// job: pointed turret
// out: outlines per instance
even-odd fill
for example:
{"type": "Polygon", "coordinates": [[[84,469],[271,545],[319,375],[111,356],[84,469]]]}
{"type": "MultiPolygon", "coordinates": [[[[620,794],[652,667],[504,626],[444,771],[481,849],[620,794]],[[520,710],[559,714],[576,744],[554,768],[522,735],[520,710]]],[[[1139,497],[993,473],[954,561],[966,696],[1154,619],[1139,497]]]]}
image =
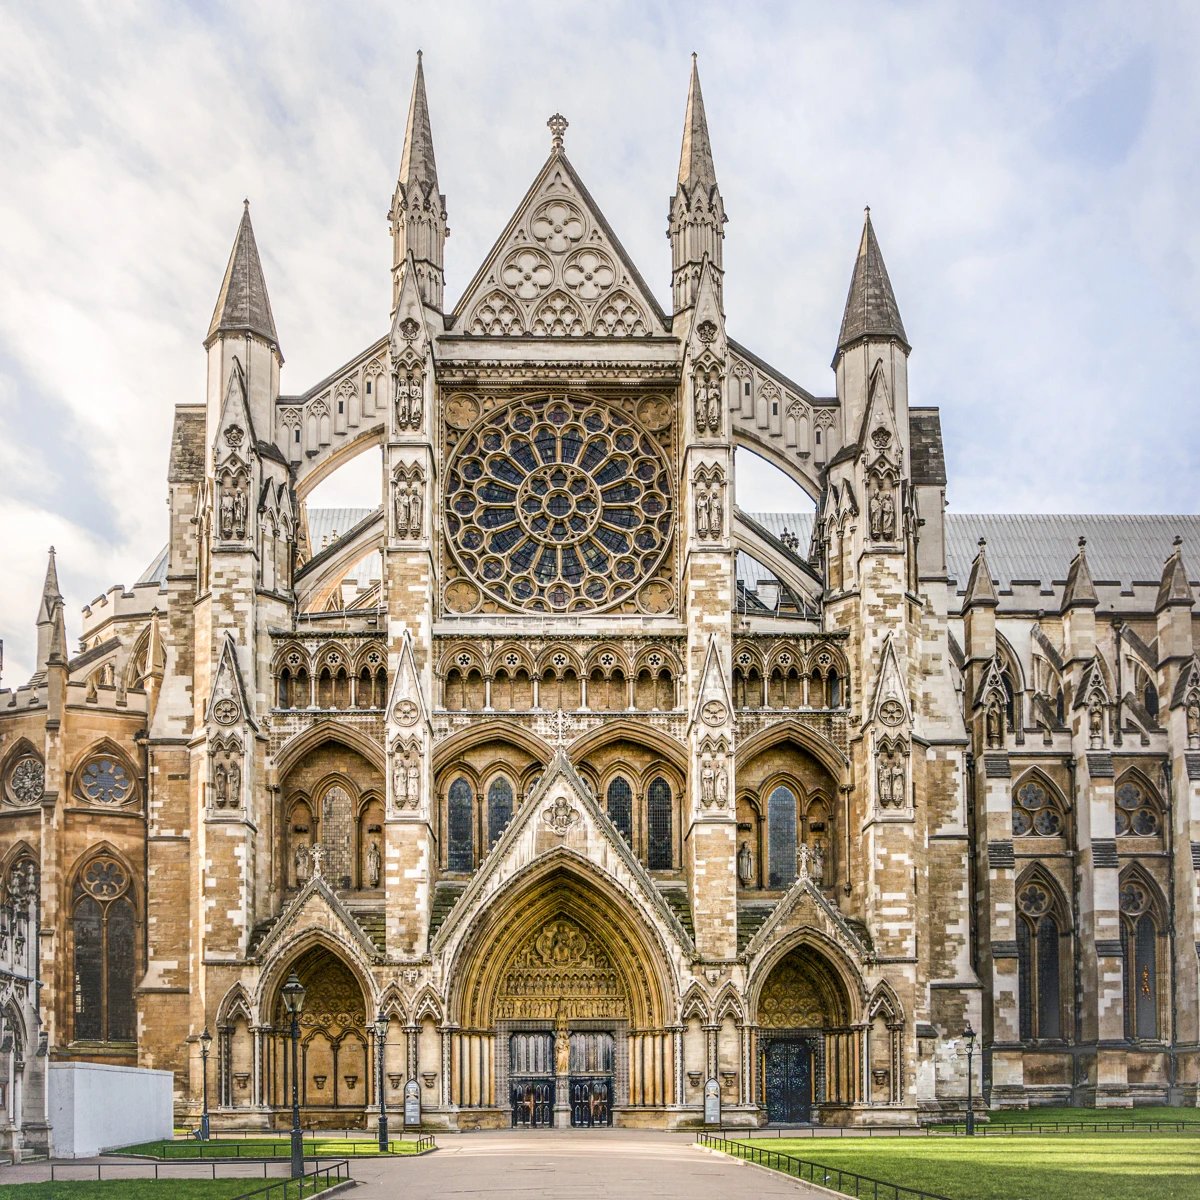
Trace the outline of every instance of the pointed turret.
{"type": "Polygon", "coordinates": [[[674,309],[678,313],[694,304],[701,268],[705,257],[709,258],[719,282],[721,276],[723,227],[726,217],[717,183],[696,58],[694,53],[685,118],[677,189],[670,206],[668,235],[672,245],[672,270],[674,309]]]}
{"type": "Polygon", "coordinates": [[[260,258],[249,214],[249,200],[246,201],[205,343],[207,349],[221,334],[250,335],[261,339],[278,352],[279,344],[260,258]]]}
{"type": "Polygon", "coordinates": [[[861,339],[897,340],[906,350],[910,349],[886,267],[872,224],[869,206],[865,211],[864,226],[855,263],[838,340],[838,354],[843,352],[861,339]]]}
{"type": "Polygon", "coordinates": [[[999,602],[986,556],[986,539],[981,537],[978,543],[979,549],[971,569],[964,599],[964,608],[987,607],[998,607],[999,602]]]}
{"type": "Polygon", "coordinates": [[[55,548],[51,546],[48,553],[48,562],[37,617],[37,653],[34,680],[40,679],[44,676],[50,657],[56,624],[61,618],[63,599],[58,580],[55,548]]]}
{"type": "Polygon", "coordinates": [[[423,302],[440,311],[442,307],[444,285],[443,244],[447,235],[445,197],[439,192],[430,118],[423,73],[422,56],[419,50],[398,179],[389,216],[393,239],[393,314],[399,301],[401,286],[411,253],[423,302]]]}
{"type": "Polygon", "coordinates": [[[1061,607],[1063,612],[1080,607],[1096,608],[1100,603],[1094,586],[1086,556],[1086,538],[1081,536],[1079,540],[1079,549],[1069,569],[1061,607]]]}
{"type": "Polygon", "coordinates": [[[1165,562],[1155,606],[1156,613],[1168,607],[1179,606],[1191,608],[1194,604],[1194,599],[1185,568],[1182,561],[1182,538],[1176,535],[1173,552],[1165,562]]]}

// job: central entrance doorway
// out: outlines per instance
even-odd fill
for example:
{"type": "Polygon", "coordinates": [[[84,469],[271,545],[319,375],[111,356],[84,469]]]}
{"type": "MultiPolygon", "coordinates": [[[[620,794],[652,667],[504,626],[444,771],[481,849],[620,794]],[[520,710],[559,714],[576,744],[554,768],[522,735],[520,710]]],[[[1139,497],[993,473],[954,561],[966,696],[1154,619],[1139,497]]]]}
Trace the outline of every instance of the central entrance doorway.
{"type": "MultiPolygon", "coordinates": [[[[557,1089],[564,1081],[555,1074],[555,1035],[552,1030],[514,1032],[510,1038],[510,1100],[513,1127],[534,1128],[553,1128],[557,1089]]],[[[570,1109],[570,1123],[573,1128],[609,1127],[612,1123],[614,1061],[614,1035],[606,1030],[569,1033],[568,1075],[565,1081],[568,1091],[566,1099],[570,1109]]]]}
{"type": "Polygon", "coordinates": [[[768,1121],[773,1124],[787,1124],[806,1123],[811,1120],[813,1103],[813,1057],[811,1044],[805,1039],[781,1038],[770,1041],[765,1054],[765,1086],[768,1121]]]}

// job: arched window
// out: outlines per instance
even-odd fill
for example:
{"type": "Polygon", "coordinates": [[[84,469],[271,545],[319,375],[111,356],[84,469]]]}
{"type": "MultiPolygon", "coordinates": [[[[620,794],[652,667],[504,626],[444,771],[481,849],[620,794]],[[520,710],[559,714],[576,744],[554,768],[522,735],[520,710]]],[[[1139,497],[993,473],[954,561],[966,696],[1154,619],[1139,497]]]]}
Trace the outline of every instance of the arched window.
{"type": "Polygon", "coordinates": [[[797,837],[797,804],[795,795],[787,786],[777,786],[769,795],[767,807],[768,829],[768,888],[780,889],[789,887],[796,877],[797,837]]]}
{"type": "Polygon", "coordinates": [[[1161,828],[1157,804],[1147,788],[1138,779],[1126,777],[1116,788],[1116,832],[1118,836],[1153,836],[1159,833],[1161,828]]]}
{"type": "Polygon", "coordinates": [[[609,785],[607,792],[607,810],[609,818],[627,842],[632,843],[632,791],[628,782],[623,777],[616,777],[609,785]]]}
{"type": "Polygon", "coordinates": [[[450,871],[470,871],[473,866],[473,794],[469,782],[464,778],[457,778],[449,788],[447,830],[447,866],[450,871]]]}
{"type": "Polygon", "coordinates": [[[1044,784],[1036,779],[1031,779],[1016,788],[1012,803],[1013,835],[1058,836],[1063,833],[1063,818],[1055,798],[1044,784]]]}
{"type": "Polygon", "coordinates": [[[513,788],[506,778],[501,777],[493,781],[488,790],[488,843],[489,849],[494,846],[511,820],[513,812],[513,788]]]}
{"type": "Polygon", "coordinates": [[[135,923],[129,878],[123,866],[109,856],[100,856],[89,862],[76,882],[73,894],[74,966],[73,989],[75,1041],[132,1042],[135,1037],[134,989],[135,949],[135,923]]]}
{"type": "Polygon", "coordinates": [[[1128,1039],[1156,1039],[1160,1037],[1158,951],[1159,931],[1150,889],[1141,879],[1127,877],[1120,886],[1120,907],[1122,916],[1125,1034],[1128,1039]]]}
{"type": "Polygon", "coordinates": [[[672,800],[670,785],[660,776],[651,781],[647,796],[647,828],[648,834],[647,857],[650,869],[670,869],[673,865],[672,800]]]}
{"type": "Polygon", "coordinates": [[[840,678],[836,670],[831,669],[828,676],[828,702],[830,708],[837,708],[842,706],[842,691],[840,678]]]}
{"type": "Polygon", "coordinates": [[[1034,879],[1021,888],[1017,898],[1020,915],[1017,928],[1019,971],[1019,1014],[1021,1039],[1060,1038],[1062,1034],[1060,928],[1051,891],[1043,881],[1034,879]]]}

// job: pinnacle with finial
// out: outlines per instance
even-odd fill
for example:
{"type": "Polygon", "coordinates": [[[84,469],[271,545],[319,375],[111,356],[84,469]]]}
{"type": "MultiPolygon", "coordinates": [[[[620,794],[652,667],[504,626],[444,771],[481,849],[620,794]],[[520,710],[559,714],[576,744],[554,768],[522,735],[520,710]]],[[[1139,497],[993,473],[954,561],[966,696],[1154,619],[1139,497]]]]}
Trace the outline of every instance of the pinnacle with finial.
{"type": "Polygon", "coordinates": [[[437,174],[428,104],[423,73],[422,54],[418,49],[417,61],[398,179],[398,183],[406,189],[419,185],[423,190],[432,194],[437,191],[437,174]]]}
{"type": "Polygon", "coordinates": [[[556,112],[548,119],[546,123],[551,132],[552,138],[552,153],[561,153],[564,149],[564,134],[569,125],[568,120],[560,113],[556,112]]]}
{"type": "Polygon", "coordinates": [[[692,66],[686,110],[678,176],[678,184],[690,195],[698,183],[709,189],[716,187],[716,177],[702,93],[699,80],[697,54],[692,53],[692,66]]]}

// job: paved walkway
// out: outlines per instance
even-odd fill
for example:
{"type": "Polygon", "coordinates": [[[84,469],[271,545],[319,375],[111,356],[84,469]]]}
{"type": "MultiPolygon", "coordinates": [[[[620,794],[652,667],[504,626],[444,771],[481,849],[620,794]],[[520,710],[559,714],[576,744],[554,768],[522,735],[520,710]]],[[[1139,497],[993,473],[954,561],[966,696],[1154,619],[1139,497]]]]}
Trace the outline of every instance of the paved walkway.
{"type": "Polygon", "coordinates": [[[694,1148],[694,1135],[615,1130],[561,1132],[541,1131],[437,1135],[438,1151],[408,1161],[356,1160],[351,1168],[358,1185],[348,1193],[348,1200],[439,1200],[458,1197],[550,1197],[560,1200],[682,1200],[806,1200],[829,1195],[770,1172],[694,1148]]]}

